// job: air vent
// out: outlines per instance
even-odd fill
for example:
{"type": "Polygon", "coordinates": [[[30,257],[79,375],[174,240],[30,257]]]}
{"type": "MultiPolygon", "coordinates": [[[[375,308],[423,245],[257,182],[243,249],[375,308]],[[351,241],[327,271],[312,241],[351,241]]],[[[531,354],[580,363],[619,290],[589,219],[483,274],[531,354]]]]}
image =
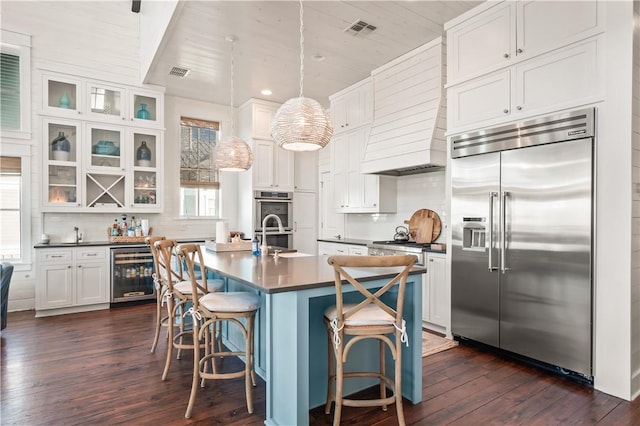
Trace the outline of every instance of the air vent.
{"type": "Polygon", "coordinates": [[[174,66],[170,71],[169,74],[174,76],[181,77],[181,78],[186,76],[190,71],[190,70],[186,68],[178,67],[174,66]]]}
{"type": "Polygon", "coordinates": [[[366,22],[361,20],[357,20],[343,31],[354,36],[364,36],[369,34],[377,29],[377,27],[370,24],[366,22]]]}

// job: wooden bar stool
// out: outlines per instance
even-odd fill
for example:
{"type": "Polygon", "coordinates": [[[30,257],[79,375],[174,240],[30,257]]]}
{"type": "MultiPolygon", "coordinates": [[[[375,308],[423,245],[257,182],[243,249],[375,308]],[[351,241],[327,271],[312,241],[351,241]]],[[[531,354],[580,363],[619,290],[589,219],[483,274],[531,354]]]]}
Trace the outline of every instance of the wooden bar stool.
{"type": "MultiPolygon", "coordinates": [[[[195,400],[198,384],[203,388],[205,379],[224,379],[245,378],[245,391],[247,408],[249,413],[253,413],[253,403],[251,387],[255,385],[255,375],[253,363],[254,333],[255,316],[258,308],[260,299],[257,295],[251,292],[217,292],[206,294],[193,299],[193,305],[189,312],[192,314],[193,338],[193,346],[204,346],[204,353],[202,357],[199,350],[194,350],[193,377],[191,391],[185,417],[190,418],[195,400]],[[245,351],[220,350],[215,351],[212,344],[211,334],[217,329],[216,325],[225,321],[235,324],[242,333],[245,339],[245,351]],[[216,368],[215,359],[221,357],[244,357],[245,367],[243,371],[221,372],[216,368]],[[210,372],[209,363],[213,366],[210,372]]],[[[202,254],[198,244],[184,244],[179,246],[178,253],[186,264],[191,279],[192,293],[196,294],[199,288],[198,283],[195,279],[195,264],[204,265],[202,254]]]]}
{"type": "Polygon", "coordinates": [[[155,334],[150,353],[154,353],[158,342],[161,328],[167,326],[168,316],[162,316],[162,303],[167,290],[167,286],[165,282],[162,278],[159,270],[157,249],[154,244],[157,241],[164,240],[165,236],[157,236],[153,237],[149,237],[145,238],[145,242],[150,249],[154,262],[154,269],[153,278],[156,294],[156,313],[155,334]]]}
{"type": "Polygon", "coordinates": [[[327,262],[334,267],[336,294],[336,305],[327,309],[323,315],[329,341],[328,347],[328,386],[325,413],[330,414],[331,401],[335,401],[334,425],[340,424],[342,406],[364,407],[379,406],[386,411],[387,405],[395,402],[399,425],[405,425],[402,406],[401,375],[401,345],[408,342],[404,321],[402,317],[405,290],[408,273],[418,259],[413,254],[402,256],[330,256],[327,262]],[[366,339],[375,339],[379,341],[379,371],[343,371],[350,351],[355,344],[366,339]],[[358,400],[344,398],[343,393],[344,378],[371,377],[379,380],[380,394],[378,399],[358,400]],[[395,268],[395,276],[381,288],[372,293],[349,274],[344,268],[395,268]],[[352,304],[343,304],[343,278],[365,298],[361,302],[352,304]],[[395,362],[395,380],[385,374],[385,347],[388,347],[395,362]],[[382,296],[397,285],[397,295],[393,307],[381,300],[382,296]],[[392,396],[386,397],[387,384],[394,391],[392,396]]]}
{"type": "MultiPolygon", "coordinates": [[[[166,380],[171,364],[174,349],[177,349],[177,359],[180,359],[183,349],[193,350],[192,330],[185,327],[185,313],[193,299],[193,289],[190,282],[183,278],[180,262],[174,263],[177,259],[177,241],[167,239],[154,242],[157,251],[159,272],[167,287],[164,300],[167,304],[168,323],[168,340],[165,366],[163,371],[162,380],[166,380]],[[176,335],[175,331],[177,326],[179,330],[176,335]]],[[[200,296],[208,293],[206,286],[197,285],[195,290],[200,296]]]]}

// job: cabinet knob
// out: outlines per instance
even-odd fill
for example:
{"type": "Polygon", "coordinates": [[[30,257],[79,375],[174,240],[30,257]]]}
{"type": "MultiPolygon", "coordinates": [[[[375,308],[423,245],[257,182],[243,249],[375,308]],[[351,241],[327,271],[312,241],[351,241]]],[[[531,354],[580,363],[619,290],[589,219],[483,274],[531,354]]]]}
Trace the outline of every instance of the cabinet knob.
{"type": "Polygon", "coordinates": [[[516,109],[518,110],[522,110],[522,106],[517,106],[516,109]]]}
{"type": "Polygon", "coordinates": [[[81,265],[76,266],[79,268],[80,268],[83,266],[81,265]]]}
{"type": "Polygon", "coordinates": [[[71,265],[68,265],[67,268],[70,269],[71,267],[71,265]]]}
{"type": "Polygon", "coordinates": [[[348,125],[350,124],[346,123],[345,126],[348,127],[348,125]]]}
{"type": "Polygon", "coordinates": [[[433,259],[429,259],[430,263],[431,262],[435,261],[433,259]]]}
{"type": "Polygon", "coordinates": [[[506,115],[507,113],[508,115],[509,111],[508,109],[504,109],[503,111],[506,115]]]}
{"type": "Polygon", "coordinates": [[[78,114],[82,114],[82,112],[81,111],[77,111],[78,114]]]}
{"type": "Polygon", "coordinates": [[[507,53],[506,52],[503,56],[505,57],[503,58],[508,58],[511,56],[507,53]]]}
{"type": "Polygon", "coordinates": [[[523,49],[519,48],[517,50],[518,55],[519,54],[523,53],[523,49]]]}

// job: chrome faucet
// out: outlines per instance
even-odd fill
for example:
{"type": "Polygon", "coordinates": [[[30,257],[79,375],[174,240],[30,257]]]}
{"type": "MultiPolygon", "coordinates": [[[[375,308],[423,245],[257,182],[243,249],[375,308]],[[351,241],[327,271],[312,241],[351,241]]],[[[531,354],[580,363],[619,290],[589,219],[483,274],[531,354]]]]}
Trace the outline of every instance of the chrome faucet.
{"type": "Polygon", "coordinates": [[[75,236],[75,243],[78,244],[82,239],[82,233],[79,233],[79,228],[76,226],[74,226],[75,236]]]}
{"type": "Polygon", "coordinates": [[[268,255],[268,247],[266,243],[266,224],[269,219],[274,218],[278,224],[279,232],[284,233],[284,229],[280,217],[275,214],[269,214],[263,218],[262,225],[262,238],[260,250],[262,256],[268,255]]]}

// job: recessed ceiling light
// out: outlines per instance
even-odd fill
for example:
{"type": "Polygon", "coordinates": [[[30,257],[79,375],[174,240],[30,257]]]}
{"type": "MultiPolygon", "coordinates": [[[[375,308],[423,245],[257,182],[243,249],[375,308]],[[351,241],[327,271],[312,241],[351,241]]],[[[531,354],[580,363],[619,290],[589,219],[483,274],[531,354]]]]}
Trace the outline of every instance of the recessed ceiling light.
{"type": "Polygon", "coordinates": [[[262,95],[268,96],[272,95],[272,91],[269,89],[263,89],[261,92],[262,95]]]}
{"type": "Polygon", "coordinates": [[[314,61],[321,62],[325,60],[326,59],[325,56],[318,54],[316,54],[312,56],[312,58],[314,61]]]}

